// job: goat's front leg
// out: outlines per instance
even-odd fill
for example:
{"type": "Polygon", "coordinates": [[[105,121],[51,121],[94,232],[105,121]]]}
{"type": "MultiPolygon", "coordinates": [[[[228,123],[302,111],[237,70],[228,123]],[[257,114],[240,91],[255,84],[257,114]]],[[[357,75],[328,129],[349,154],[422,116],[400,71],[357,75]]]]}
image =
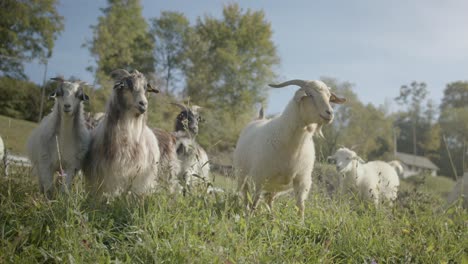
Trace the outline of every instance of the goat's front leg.
{"type": "Polygon", "coordinates": [[[299,216],[302,222],[304,222],[304,217],[305,201],[307,197],[310,190],[312,184],[312,180],[310,176],[300,176],[298,175],[293,181],[293,186],[296,198],[296,206],[298,207],[299,211],[299,216]]]}

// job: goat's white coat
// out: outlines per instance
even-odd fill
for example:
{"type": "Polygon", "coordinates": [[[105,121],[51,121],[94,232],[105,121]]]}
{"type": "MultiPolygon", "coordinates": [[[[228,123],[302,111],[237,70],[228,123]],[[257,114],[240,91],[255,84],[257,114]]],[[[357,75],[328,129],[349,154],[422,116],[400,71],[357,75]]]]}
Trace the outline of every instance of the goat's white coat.
{"type": "Polygon", "coordinates": [[[359,158],[355,152],[345,148],[339,148],[332,157],[336,162],[337,170],[340,172],[345,173],[345,176],[340,183],[341,190],[348,189],[352,190],[356,189],[361,196],[361,197],[372,200],[378,206],[381,201],[386,200],[393,202],[397,197],[397,193],[399,185],[399,179],[395,169],[386,162],[380,161],[373,161],[365,163],[359,158]]]}
{"type": "Polygon", "coordinates": [[[404,168],[400,161],[396,160],[394,160],[387,163],[392,166],[395,170],[397,174],[400,178],[403,178],[404,176],[404,168]]]}
{"type": "Polygon", "coordinates": [[[27,146],[28,156],[32,164],[34,173],[39,176],[39,185],[41,192],[48,194],[52,191],[53,185],[54,173],[60,170],[59,158],[57,148],[56,136],[58,137],[58,141],[61,158],[61,164],[66,176],[65,182],[67,189],[71,185],[74,175],[81,169],[83,160],[89,147],[90,136],[85,124],[83,112],[83,106],[81,100],[75,96],[79,89],[79,83],[63,82],[62,88],[67,95],[65,99],[61,96],[55,98],[55,103],[52,112],[43,119],[39,125],[32,132],[28,139],[27,146]],[[68,102],[72,102],[72,114],[66,114],[63,110],[63,100],[69,100],[68,102]]]}
{"type": "Polygon", "coordinates": [[[181,179],[185,186],[191,187],[198,183],[207,182],[209,181],[210,168],[208,156],[206,152],[195,140],[190,134],[185,132],[180,131],[174,133],[177,139],[176,146],[180,163],[181,171],[180,169],[179,179],[181,179]]]}
{"type": "Polygon", "coordinates": [[[238,190],[242,192],[248,204],[247,193],[253,183],[254,190],[253,209],[257,206],[260,196],[264,195],[271,210],[274,198],[278,194],[294,189],[297,205],[302,218],[304,211],[304,202],[310,190],[312,182],[311,175],[315,160],[315,151],[313,137],[315,133],[321,134],[321,126],[331,122],[333,118],[332,109],[329,103],[330,98],[335,95],[331,94],[328,87],[321,81],[307,81],[295,94],[294,98],[289,102],[282,114],[271,119],[264,119],[256,120],[248,124],[241,133],[234,154],[234,167],[238,182],[238,190]],[[326,115],[328,119],[322,119],[326,115]]]}

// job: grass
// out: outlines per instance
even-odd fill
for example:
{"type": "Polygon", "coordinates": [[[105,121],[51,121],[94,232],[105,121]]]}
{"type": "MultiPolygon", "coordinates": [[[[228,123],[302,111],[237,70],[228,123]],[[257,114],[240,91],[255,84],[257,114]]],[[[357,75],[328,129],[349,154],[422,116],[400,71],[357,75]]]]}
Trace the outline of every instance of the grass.
{"type": "Polygon", "coordinates": [[[2,138],[7,149],[13,154],[22,155],[26,155],[26,145],[27,139],[32,131],[37,125],[36,123],[28,121],[16,119],[0,115],[0,135],[2,138]]]}
{"type": "MultiPolygon", "coordinates": [[[[298,220],[297,211],[291,198],[287,195],[280,197],[272,215],[262,206],[252,215],[247,213],[235,194],[228,189],[225,193],[209,196],[198,194],[192,194],[185,197],[159,193],[143,197],[124,196],[108,202],[96,202],[85,194],[81,182],[78,178],[70,195],[59,195],[56,200],[48,201],[37,191],[37,185],[31,178],[28,171],[16,171],[8,178],[0,176],[0,263],[197,263],[370,263],[374,261],[378,263],[466,263],[468,259],[468,216],[467,211],[455,206],[442,210],[444,203],[441,198],[416,185],[399,200],[394,209],[386,208],[377,210],[365,203],[342,197],[329,198],[325,190],[315,189],[307,201],[305,221],[302,225],[298,220]]],[[[217,176],[216,185],[232,186],[232,180],[217,176]]]]}

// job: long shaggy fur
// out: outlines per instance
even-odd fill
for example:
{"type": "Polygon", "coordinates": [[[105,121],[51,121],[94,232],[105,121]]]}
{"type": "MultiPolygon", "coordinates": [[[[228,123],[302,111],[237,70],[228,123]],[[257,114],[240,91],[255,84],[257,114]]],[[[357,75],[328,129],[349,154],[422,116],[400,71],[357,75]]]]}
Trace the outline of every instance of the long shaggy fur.
{"type": "Polygon", "coordinates": [[[180,164],[179,160],[177,156],[176,147],[176,138],[173,134],[168,132],[161,129],[155,128],[153,131],[157,138],[160,151],[160,170],[158,180],[164,188],[168,189],[172,193],[177,192],[181,190],[181,186],[178,182],[177,178],[180,171],[180,164]]]}
{"type": "MultiPolygon", "coordinates": [[[[87,189],[91,192],[97,194],[107,193],[111,195],[117,195],[126,192],[141,194],[153,191],[157,184],[158,166],[160,155],[157,138],[146,124],[147,116],[146,112],[138,115],[132,112],[134,107],[126,107],[131,104],[124,94],[126,88],[114,89],[107,106],[105,117],[94,130],[90,148],[83,171],[85,176],[87,189]]],[[[137,89],[144,89],[137,86],[137,82],[145,80],[143,75],[136,71],[129,76],[134,82],[137,89]]]]}

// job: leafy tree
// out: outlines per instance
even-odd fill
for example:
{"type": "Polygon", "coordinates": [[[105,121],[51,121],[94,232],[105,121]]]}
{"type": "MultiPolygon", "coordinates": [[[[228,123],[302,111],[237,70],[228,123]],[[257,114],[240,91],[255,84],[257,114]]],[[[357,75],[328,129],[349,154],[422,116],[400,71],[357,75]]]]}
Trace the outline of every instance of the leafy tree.
{"type": "Polygon", "coordinates": [[[102,9],[103,16],[99,17],[97,26],[93,26],[93,39],[89,42],[85,44],[95,58],[97,63],[96,75],[97,81],[100,85],[105,87],[108,80],[110,72],[118,68],[124,68],[128,70],[138,69],[141,72],[146,74],[154,72],[153,66],[154,62],[153,50],[154,46],[151,36],[148,31],[148,25],[142,15],[142,8],[139,0],[108,0],[108,7],[102,9]]]}
{"type": "Polygon", "coordinates": [[[63,17],[58,14],[57,9],[58,0],[45,0],[41,1],[33,0],[24,0],[20,1],[14,0],[2,0],[0,3],[0,70],[4,75],[19,78],[25,78],[24,72],[23,63],[35,59],[39,59],[43,60],[51,56],[54,45],[54,42],[58,35],[63,29],[63,17]]]}
{"type": "Polygon", "coordinates": [[[439,123],[441,128],[441,132],[443,136],[442,141],[443,146],[440,150],[440,160],[439,165],[441,168],[441,172],[445,175],[454,175],[453,169],[451,164],[453,163],[455,171],[458,176],[462,175],[464,170],[466,170],[468,165],[467,155],[468,135],[468,103],[467,99],[468,91],[468,82],[455,82],[447,85],[446,89],[444,91],[444,95],[441,106],[441,113],[439,117],[439,123]],[[450,151],[452,162],[450,160],[448,153],[450,151]]]}
{"type": "MultiPolygon", "coordinates": [[[[424,82],[419,83],[414,80],[409,86],[405,85],[401,86],[400,91],[400,95],[395,98],[396,102],[403,106],[408,106],[408,110],[400,115],[396,123],[400,129],[401,133],[399,141],[403,140],[403,143],[399,143],[404,146],[409,146],[409,145],[413,147],[411,152],[415,155],[422,154],[418,152],[418,127],[422,120],[421,116],[423,109],[423,103],[428,95],[427,86],[424,82]],[[410,130],[407,128],[410,123],[410,130]]],[[[406,153],[411,151],[405,150],[406,153]]]]}
{"type": "Polygon", "coordinates": [[[317,150],[319,159],[324,159],[342,146],[355,149],[361,157],[372,159],[389,159],[393,151],[392,128],[393,119],[387,114],[383,108],[378,108],[371,104],[364,105],[353,91],[353,84],[346,82],[340,82],[333,78],[321,78],[333,91],[347,99],[346,104],[334,106],[335,114],[335,119],[332,125],[326,126],[323,129],[325,138],[317,141],[317,150]]]}
{"type": "Polygon", "coordinates": [[[468,82],[466,81],[456,81],[458,82],[449,83],[444,91],[444,96],[442,100],[441,106],[441,110],[443,110],[449,108],[457,108],[468,107],[468,82]]]}
{"type": "Polygon", "coordinates": [[[155,65],[157,71],[165,81],[165,92],[168,93],[174,94],[176,87],[176,82],[182,80],[182,73],[184,62],[184,57],[186,41],[187,36],[190,29],[189,21],[182,13],[163,11],[159,18],[154,18],[151,20],[152,26],[150,31],[155,40],[155,65]]]}
{"type": "Polygon", "coordinates": [[[266,95],[265,89],[266,83],[274,77],[273,67],[280,62],[272,39],[272,32],[270,23],[266,21],[263,11],[242,10],[236,3],[223,7],[223,16],[219,19],[208,16],[198,19],[194,28],[187,37],[186,58],[184,69],[186,80],[185,95],[191,98],[194,103],[210,108],[210,112],[212,123],[207,125],[211,134],[202,136],[200,140],[220,141],[219,148],[228,148],[234,145],[241,128],[254,117],[254,107],[256,103],[265,101],[266,95]]]}

